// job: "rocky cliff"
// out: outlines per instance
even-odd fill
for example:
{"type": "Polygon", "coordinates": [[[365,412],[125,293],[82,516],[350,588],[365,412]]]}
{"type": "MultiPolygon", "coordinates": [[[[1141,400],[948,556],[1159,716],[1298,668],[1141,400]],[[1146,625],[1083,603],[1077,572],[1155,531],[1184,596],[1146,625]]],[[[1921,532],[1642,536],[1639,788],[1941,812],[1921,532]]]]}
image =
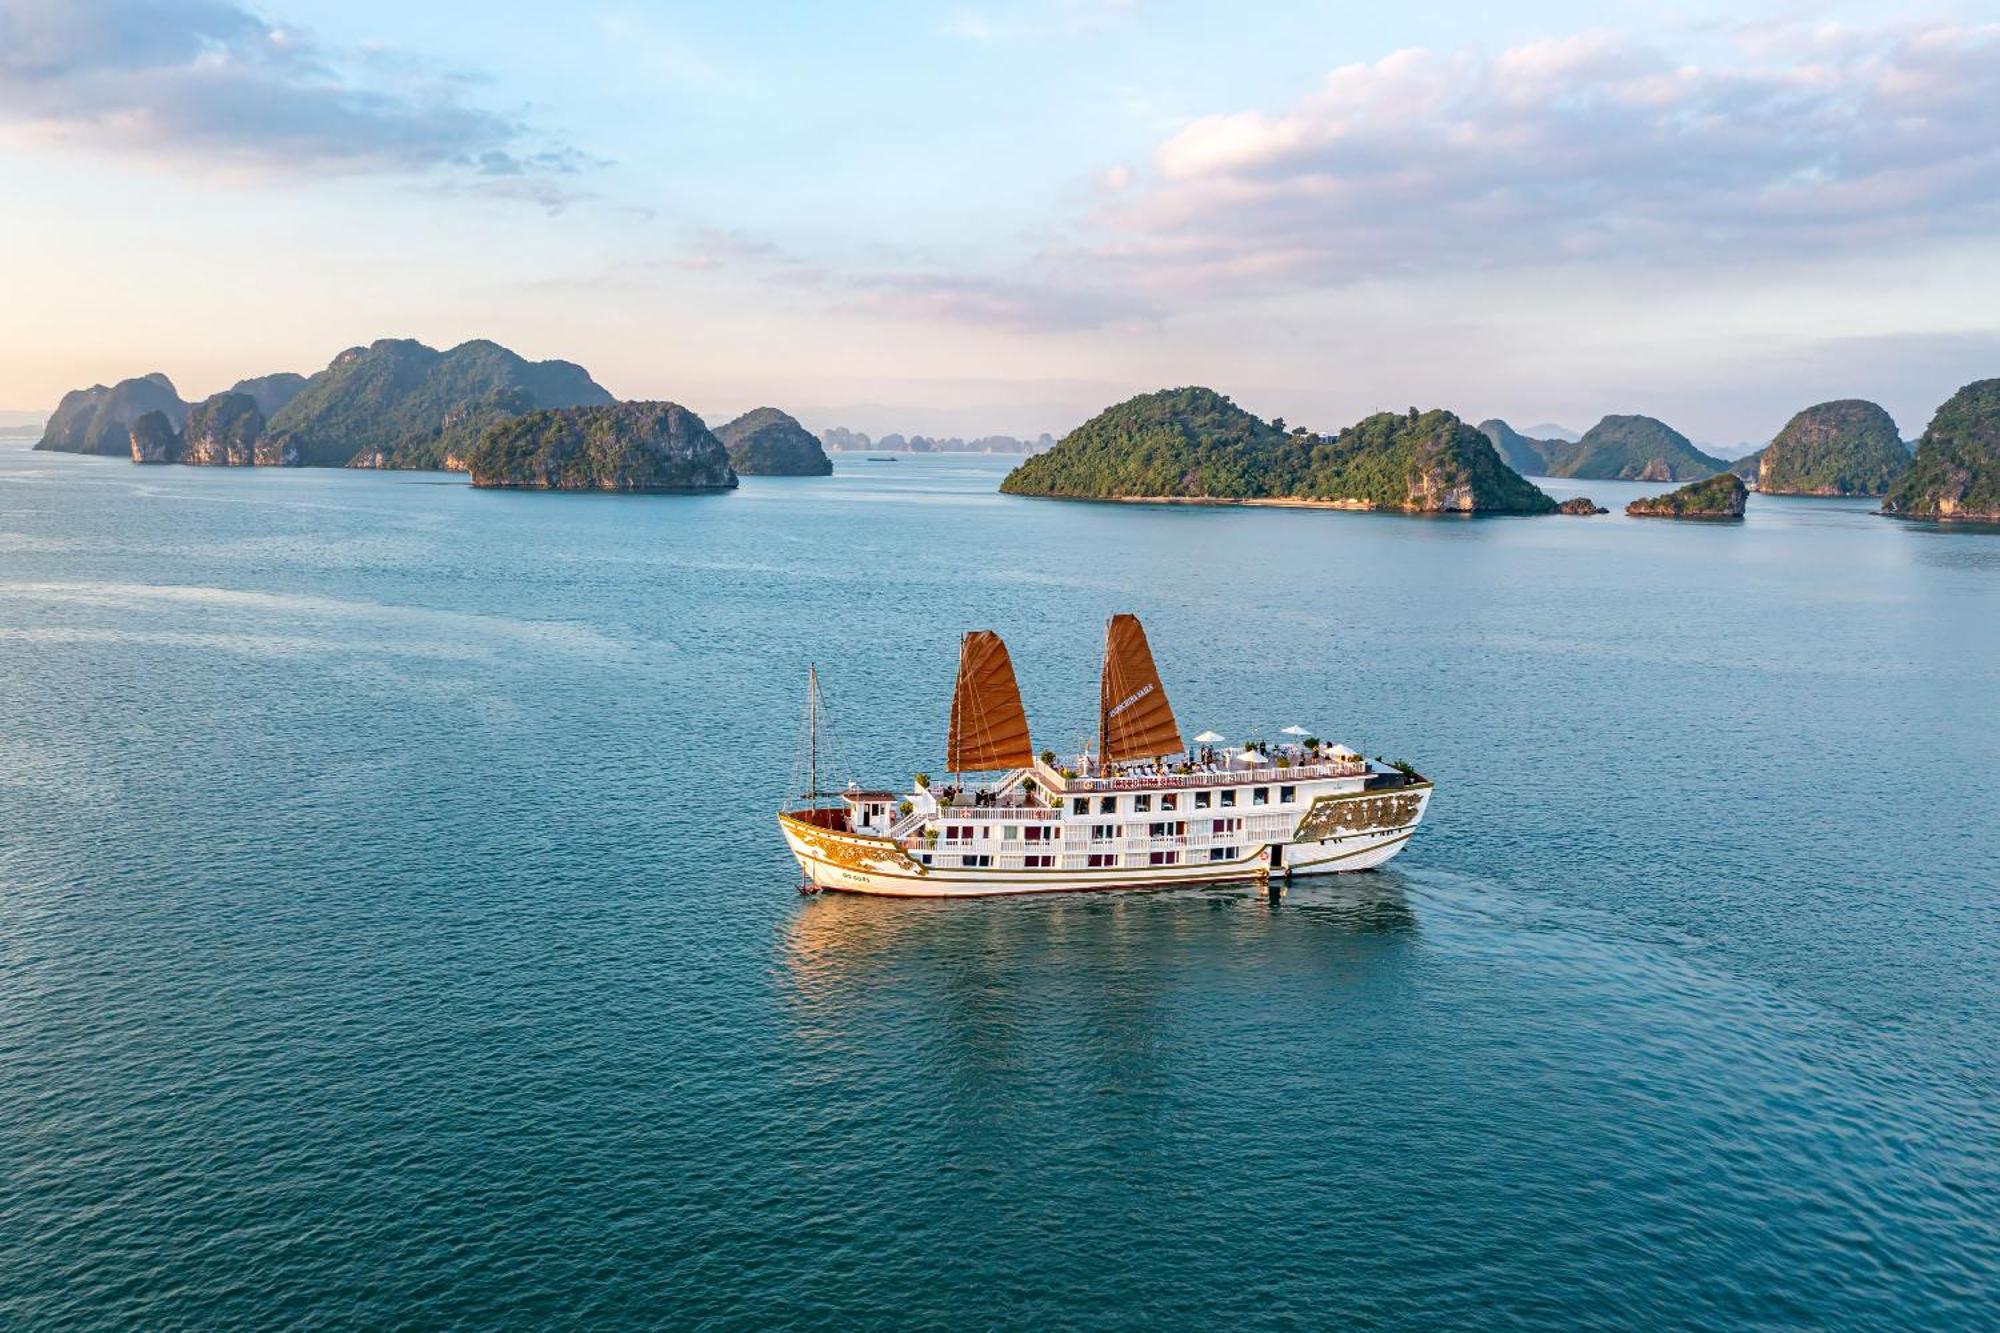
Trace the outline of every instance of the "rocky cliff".
{"type": "MultiPolygon", "coordinates": [[[[1893,419],[1879,405],[1863,400],[1840,400],[1816,405],[1796,413],[1766,448],[1753,455],[1755,471],[1747,476],[1761,493],[1828,496],[1886,495],[1912,461],[1893,419]]],[[[1743,476],[1744,462],[1730,468],[1743,476]]]]}
{"type": "Polygon", "coordinates": [[[834,469],[818,438],[803,428],[797,420],[776,408],[764,407],[745,413],[714,431],[727,449],[731,465],[739,475],[829,475],[834,469]]]}
{"type": "Polygon", "coordinates": [[[132,462],[142,464],[171,464],[181,460],[183,441],[166,412],[153,410],[142,414],[127,428],[128,445],[132,462]]]}
{"type": "Polygon", "coordinates": [[[1007,493],[1063,498],[1159,500],[1199,503],[1288,504],[1411,512],[1555,512],[1555,502],[1506,466],[1485,436],[1447,411],[1376,414],[1331,436],[1283,429],[1280,423],[1264,421],[1209,388],[1189,387],[1142,395],[1107,409],[1010,473],[1001,487],[1007,493]]]}
{"type": "Polygon", "coordinates": [[[177,433],[189,410],[166,375],[157,372],[106,386],[101,384],[66,393],[45,427],[36,450],[124,456],[131,447],[131,429],[140,417],[153,410],[162,413],[177,433]]]}
{"type": "Polygon", "coordinates": [[[265,429],[265,416],[256,398],[247,392],[231,391],[210,396],[190,412],[180,462],[191,464],[226,466],[246,466],[254,464],[256,447],[265,429]]]}
{"type": "Polygon", "coordinates": [[[1739,520],[1744,518],[1748,489],[1742,479],[1732,472],[1724,471],[1712,477],[1686,485],[1668,494],[1640,499],[1627,504],[1626,513],[1631,516],[1710,520],[1739,520]]]}
{"type": "Polygon", "coordinates": [[[724,446],[693,412],[669,402],[630,402],[613,405],[536,411],[490,426],[468,453],[466,462],[473,486],[634,492],[727,489],[738,485],[724,446]]]}
{"type": "Polygon", "coordinates": [[[1896,517],[1959,521],[2000,522],[2000,379],[1988,379],[1964,386],[1941,406],[1921,438],[1910,466],[1884,501],[1882,512],[1896,517]]]}

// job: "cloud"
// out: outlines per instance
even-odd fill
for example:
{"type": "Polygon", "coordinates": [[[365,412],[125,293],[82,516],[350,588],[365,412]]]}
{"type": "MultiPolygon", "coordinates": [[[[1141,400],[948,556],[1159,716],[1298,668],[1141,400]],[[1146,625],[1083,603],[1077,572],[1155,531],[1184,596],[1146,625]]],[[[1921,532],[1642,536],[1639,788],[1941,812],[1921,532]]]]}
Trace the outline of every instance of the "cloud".
{"type": "Polygon", "coordinates": [[[1334,70],[1318,89],[1279,111],[1244,109],[1194,119],[1157,145],[1149,177],[1099,206],[1085,254],[1124,267],[1127,281],[1153,288],[1230,289],[1345,282],[1406,272],[1601,259],[1753,259],[1846,250],[1911,238],[1992,231],[2000,215],[2000,25],[1866,30],[1776,25],[1741,31],[1734,60],[1698,65],[1603,32],[1533,42],[1501,52],[1407,50],[1334,70]]]}
{"type": "Polygon", "coordinates": [[[854,306],[867,313],[926,321],[939,321],[1014,332],[1041,333],[1087,329],[1147,319],[1151,313],[1143,302],[1131,295],[1095,286],[1049,280],[1019,279],[970,274],[890,272],[858,276],[850,280],[854,306]]]}
{"type": "MultiPolygon", "coordinates": [[[[469,104],[460,95],[466,79],[436,74],[386,52],[337,52],[320,47],[307,33],[269,21],[231,0],[0,0],[0,125],[67,142],[83,142],[115,151],[236,170],[421,174],[450,169],[472,177],[543,178],[575,172],[589,161],[565,145],[532,143],[529,129],[513,117],[469,104]]],[[[517,190],[546,204],[549,193],[517,190]]]]}

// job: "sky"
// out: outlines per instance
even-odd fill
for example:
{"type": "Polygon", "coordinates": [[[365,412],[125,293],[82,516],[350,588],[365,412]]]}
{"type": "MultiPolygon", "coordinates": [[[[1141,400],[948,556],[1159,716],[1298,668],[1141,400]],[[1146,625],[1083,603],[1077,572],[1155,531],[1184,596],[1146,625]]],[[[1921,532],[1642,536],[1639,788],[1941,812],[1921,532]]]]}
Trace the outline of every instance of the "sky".
{"type": "Polygon", "coordinates": [[[620,397],[674,399],[714,421],[768,403],[822,428],[1059,435],[1110,402],[1159,387],[1205,383],[1261,414],[1324,430],[1409,405],[1582,429],[1607,412],[1647,412],[1710,444],[1762,443],[1799,407],[1843,396],[1880,401],[1913,437],[1952,389],[2000,373],[2000,4],[1567,3],[1367,5],[1275,0],[990,0],[986,3],[499,3],[445,0],[0,0],[0,409],[47,410],[67,389],[160,369],[191,399],[253,374],[320,368],[344,347],[397,335],[445,347],[476,336],[583,365],[620,397]]]}

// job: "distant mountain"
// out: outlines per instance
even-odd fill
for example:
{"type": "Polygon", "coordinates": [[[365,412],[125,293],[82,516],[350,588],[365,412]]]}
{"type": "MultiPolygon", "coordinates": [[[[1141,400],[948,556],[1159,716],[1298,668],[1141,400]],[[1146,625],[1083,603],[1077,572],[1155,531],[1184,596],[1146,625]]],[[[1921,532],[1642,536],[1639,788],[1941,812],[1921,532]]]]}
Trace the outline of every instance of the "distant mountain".
{"type": "Polygon", "coordinates": [[[795,418],[775,408],[763,407],[744,414],[714,431],[727,450],[731,464],[740,475],[829,475],[834,469],[818,438],[805,430],[795,418]]]}
{"type": "Polygon", "coordinates": [[[1540,423],[1525,428],[1524,434],[1534,438],[1560,440],[1573,443],[1581,439],[1581,433],[1555,423],[1540,423]]]}
{"type": "Polygon", "coordinates": [[[2000,379],[1987,379],[1964,386],[1941,406],[1919,441],[1911,465],[1885,500],[1881,512],[1897,517],[1958,521],[2000,522],[2000,379]]]}
{"type": "Polygon", "coordinates": [[[1656,419],[1640,415],[1608,415],[1551,461],[1550,477],[1655,481],[1682,481],[1707,477],[1727,469],[1724,461],[1697,450],[1683,435],[1656,419]]]}
{"type": "Polygon", "coordinates": [[[229,392],[248,395],[266,419],[274,416],[294,399],[308,385],[307,377],[298,373],[281,372],[239,381],[230,388],[229,392]]]}
{"type": "Polygon", "coordinates": [[[881,452],[1012,454],[1033,454],[1052,447],[1055,438],[1045,433],[1031,441],[1007,435],[994,435],[976,438],[911,436],[893,433],[876,438],[839,427],[822,430],[819,437],[829,452],[881,452]]]}
{"type": "Polygon", "coordinates": [[[723,444],[692,411],[670,402],[626,402],[613,405],[535,411],[491,425],[467,452],[466,466],[474,487],[617,491],[656,491],[726,489],[738,485],[723,444]]]}
{"type": "Polygon", "coordinates": [[[1879,405],[1863,400],[1839,400],[1808,407],[1792,417],[1771,443],[1751,457],[1755,459],[1755,472],[1741,472],[1748,460],[1740,460],[1729,469],[1747,477],[1761,493],[1828,496],[1886,495],[1912,463],[1894,420],[1879,405]]]}
{"type": "Polygon", "coordinates": [[[1186,387],[1142,395],[1107,409],[1061,439],[1053,449],[1022,462],[1001,485],[1006,493],[1062,498],[1172,500],[1181,502],[1299,504],[1412,512],[1555,512],[1555,502],[1506,466],[1484,435],[1446,411],[1376,414],[1332,436],[1283,431],[1208,388],[1186,387]]]}
{"type": "Polygon", "coordinates": [[[1566,445],[1572,442],[1558,437],[1534,438],[1514,430],[1507,422],[1496,418],[1481,422],[1477,428],[1486,435],[1507,465],[1523,475],[1547,476],[1554,459],[1563,453],[1566,445]]]}
{"type": "Polygon", "coordinates": [[[257,462],[276,465],[438,468],[453,466],[487,427],[513,416],[540,409],[611,404],[615,399],[578,365],[564,361],[530,362],[496,343],[478,339],[441,352],[412,340],[386,339],[342,352],[327,369],[315,375],[272,418],[257,448],[257,462]]]}
{"type": "Polygon", "coordinates": [[[44,428],[37,450],[116,456],[127,456],[131,449],[131,426],[146,413],[158,410],[177,434],[190,411],[166,374],[156,372],[107,387],[101,384],[67,393],[44,428]]]}

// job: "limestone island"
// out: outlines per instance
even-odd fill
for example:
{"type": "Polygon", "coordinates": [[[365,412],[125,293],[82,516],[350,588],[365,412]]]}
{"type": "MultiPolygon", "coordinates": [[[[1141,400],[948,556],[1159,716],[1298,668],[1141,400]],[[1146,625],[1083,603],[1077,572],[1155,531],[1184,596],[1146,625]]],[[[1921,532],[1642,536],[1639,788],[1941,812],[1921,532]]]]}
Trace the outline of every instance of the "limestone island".
{"type": "Polygon", "coordinates": [[[1516,431],[1505,420],[1489,419],[1478,426],[1511,467],[1525,474],[1564,479],[1601,480],[1680,481],[1703,478],[1725,469],[1726,464],[1696,448],[1685,436],[1659,420],[1644,415],[1607,415],[1579,439],[1535,438],[1516,431]]]}
{"type": "Polygon", "coordinates": [[[1596,504],[1594,500],[1586,496],[1577,496],[1561,501],[1557,510],[1564,515],[1591,516],[1609,513],[1608,509],[1596,504]]]}
{"type": "Polygon", "coordinates": [[[463,469],[463,455],[490,425],[532,410],[610,404],[616,400],[581,367],[565,361],[530,362],[490,340],[472,340],[442,352],[409,339],[384,339],[345,351],[312,377],[285,372],[239,380],[231,389],[193,406],[182,400],[169,378],[160,373],[68,393],[49,420],[37,450],[121,455],[130,450],[135,461],[226,466],[244,465],[463,469]],[[137,428],[149,411],[162,414],[170,431],[162,435],[157,422],[137,428]]]}
{"type": "Polygon", "coordinates": [[[692,411],[671,402],[626,402],[605,406],[578,407],[529,412],[487,428],[465,459],[473,487],[628,492],[727,490],[739,484],[723,444],[692,411]]]}
{"type": "Polygon", "coordinates": [[[1964,386],[1941,406],[1920,440],[1910,467],[1884,502],[1881,512],[1894,517],[1948,521],[2000,523],[2000,379],[1987,379],[1964,386]]]}
{"type": "Polygon", "coordinates": [[[1265,505],[1430,513],[1555,513],[1557,503],[1504,463],[1486,437],[1448,411],[1379,413],[1329,436],[1285,428],[1282,419],[1266,422],[1210,388],[1184,387],[1140,395],[1103,411],[1009,473],[1000,489],[1007,494],[1055,498],[1164,503],[1265,505]]]}
{"type": "Polygon", "coordinates": [[[1794,415],[1768,445],[1730,465],[1730,469],[1764,494],[1826,497],[1886,495],[1910,466],[1911,456],[1893,419],[1877,404],[1864,400],[1837,400],[1808,407],[1794,415]]]}
{"type": "Polygon", "coordinates": [[[728,452],[730,463],[739,475],[777,475],[830,476],[834,468],[818,437],[807,431],[797,420],[781,410],[762,406],[732,420],[714,431],[728,452]]]}
{"type": "Polygon", "coordinates": [[[1742,478],[1731,472],[1725,471],[1701,481],[1689,484],[1667,494],[1632,501],[1625,509],[1628,516],[1697,520],[1736,521],[1744,518],[1748,490],[1742,478]]]}

